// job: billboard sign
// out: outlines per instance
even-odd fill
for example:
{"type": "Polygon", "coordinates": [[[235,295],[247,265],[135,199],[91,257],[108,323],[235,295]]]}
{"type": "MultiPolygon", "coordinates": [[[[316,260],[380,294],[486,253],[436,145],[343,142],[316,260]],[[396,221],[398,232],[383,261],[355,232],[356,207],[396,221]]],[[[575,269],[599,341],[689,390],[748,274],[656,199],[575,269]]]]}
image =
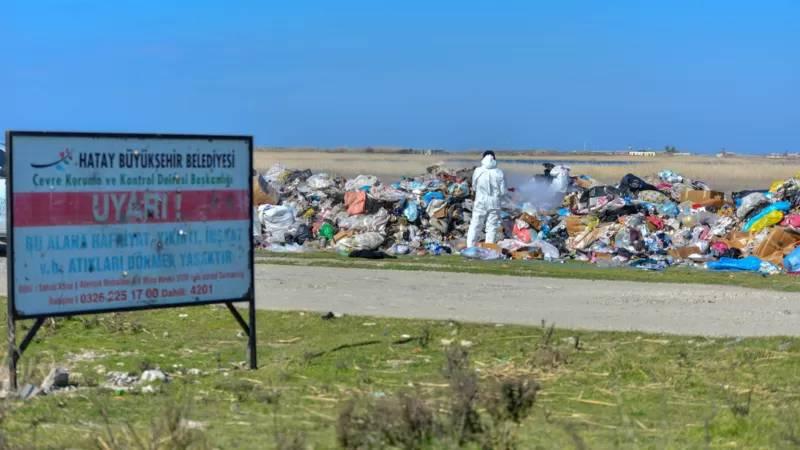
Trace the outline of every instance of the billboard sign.
{"type": "Polygon", "coordinates": [[[253,300],[252,194],[252,137],[234,136],[9,132],[6,141],[8,147],[9,273],[9,298],[15,318],[26,318],[253,300]]]}

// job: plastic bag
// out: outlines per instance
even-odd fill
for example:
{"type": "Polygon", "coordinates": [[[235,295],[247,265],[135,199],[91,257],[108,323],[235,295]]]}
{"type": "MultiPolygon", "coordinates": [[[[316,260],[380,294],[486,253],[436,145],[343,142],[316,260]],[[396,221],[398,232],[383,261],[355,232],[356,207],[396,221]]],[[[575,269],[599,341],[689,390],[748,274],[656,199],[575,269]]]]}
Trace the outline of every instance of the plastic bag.
{"type": "Polygon", "coordinates": [[[618,187],[623,194],[632,195],[642,191],[657,191],[656,187],[648,183],[635,175],[628,173],[621,180],[618,187]]]}
{"type": "Polygon", "coordinates": [[[392,186],[378,185],[371,188],[369,192],[369,197],[380,201],[393,202],[404,201],[409,195],[407,193],[392,186]]]}
{"type": "Polygon", "coordinates": [[[345,191],[367,190],[367,191],[378,183],[378,180],[376,176],[368,175],[358,175],[356,178],[348,180],[345,184],[345,191]]]}
{"type": "Polygon", "coordinates": [[[275,243],[285,243],[290,229],[295,224],[295,214],[292,208],[285,206],[276,206],[262,205],[259,209],[259,217],[268,236],[268,242],[275,243]]]}
{"type": "Polygon", "coordinates": [[[262,175],[265,180],[271,183],[282,185],[285,181],[288,176],[291,172],[282,165],[278,163],[276,163],[262,175]]]}
{"type": "Polygon", "coordinates": [[[408,245],[402,244],[394,244],[387,252],[388,254],[393,255],[405,255],[409,253],[410,253],[410,249],[408,245]]]}
{"type": "Polygon", "coordinates": [[[551,259],[555,259],[559,258],[560,254],[558,248],[551,244],[545,241],[541,240],[535,240],[529,244],[529,248],[536,248],[540,249],[543,255],[545,260],[551,259]]]}
{"type": "Polygon", "coordinates": [[[764,215],[759,215],[757,219],[755,218],[747,223],[744,229],[744,231],[755,233],[757,233],[764,229],[768,227],[776,224],[780,222],[783,218],[783,213],[780,211],[771,211],[764,215]]]}
{"type": "Polygon", "coordinates": [[[350,191],[345,193],[344,200],[344,206],[347,210],[348,214],[353,215],[358,215],[363,214],[366,210],[367,204],[366,206],[367,197],[365,192],[361,191],[350,191]]]}
{"type": "Polygon", "coordinates": [[[261,220],[268,232],[275,228],[287,228],[295,222],[295,213],[292,208],[285,206],[270,206],[272,207],[259,208],[259,212],[261,220]]]}
{"type": "Polygon", "coordinates": [[[739,205],[736,211],[736,216],[740,219],[744,219],[752,211],[761,205],[767,203],[768,201],[767,197],[763,193],[755,192],[756,193],[751,193],[741,198],[739,205]]]}
{"type": "Polygon", "coordinates": [[[800,247],[796,247],[796,248],[783,258],[783,262],[786,272],[791,273],[795,273],[800,272],[800,247]]]}
{"type": "Polygon", "coordinates": [[[433,200],[444,200],[444,196],[441,192],[437,191],[431,191],[424,194],[422,199],[425,205],[429,204],[433,200]]]}
{"type": "Polygon", "coordinates": [[[330,176],[326,173],[319,173],[313,175],[306,180],[306,184],[311,188],[317,190],[322,190],[330,188],[334,186],[334,182],[330,176]]]}
{"type": "Polygon", "coordinates": [[[677,217],[680,211],[677,204],[672,202],[669,202],[658,205],[657,209],[660,215],[671,217],[677,217]]]}
{"type": "Polygon", "coordinates": [[[800,228],[800,214],[790,214],[785,216],[781,222],[781,226],[793,228],[800,228]]]}
{"type": "Polygon", "coordinates": [[[367,232],[342,239],[336,243],[336,249],[341,252],[349,252],[357,250],[375,250],[384,242],[385,238],[382,234],[375,232],[367,232]]]}
{"type": "Polygon", "coordinates": [[[637,198],[641,201],[658,204],[666,203],[670,199],[664,194],[656,190],[644,190],[637,193],[637,198]]]}
{"type": "Polygon", "coordinates": [[[791,207],[790,203],[786,201],[781,201],[769,205],[763,209],[756,215],[749,220],[743,227],[743,231],[750,232],[758,232],[767,227],[778,223],[782,220],[784,211],[788,211],[791,207]]]}
{"type": "Polygon", "coordinates": [[[340,228],[348,230],[375,232],[384,232],[387,224],[390,218],[388,212],[384,209],[380,209],[377,213],[370,215],[347,216],[340,218],[337,222],[340,228]]]}
{"type": "Polygon", "coordinates": [[[531,230],[528,224],[520,220],[516,220],[512,230],[512,233],[515,239],[527,243],[531,242],[532,240],[531,230]]]}
{"type": "Polygon", "coordinates": [[[748,271],[757,272],[761,269],[762,261],[757,257],[753,256],[749,256],[741,259],[735,259],[724,257],[717,261],[713,261],[706,263],[706,267],[710,270],[748,271]]]}
{"type": "Polygon", "coordinates": [[[327,239],[332,240],[335,234],[335,227],[331,224],[326,222],[320,226],[318,233],[319,236],[327,239]]]}
{"type": "Polygon", "coordinates": [[[461,198],[465,197],[469,195],[469,185],[465,180],[464,182],[451,184],[448,189],[448,193],[452,196],[457,198],[461,198]]]}
{"type": "Polygon", "coordinates": [[[447,216],[447,204],[444,200],[438,199],[434,199],[427,205],[426,211],[429,217],[437,219],[445,219],[447,216]]]}
{"type": "Polygon", "coordinates": [[[670,170],[664,170],[658,173],[660,179],[670,184],[675,183],[682,183],[684,180],[684,178],[670,170]]]}
{"type": "Polygon", "coordinates": [[[495,250],[485,248],[481,247],[470,247],[465,249],[460,252],[461,256],[469,259],[490,260],[496,260],[502,257],[501,253],[495,250]]]}
{"type": "Polygon", "coordinates": [[[419,216],[419,212],[418,203],[415,201],[408,201],[404,207],[403,214],[409,222],[416,222],[419,216]]]}
{"type": "Polygon", "coordinates": [[[272,243],[267,245],[263,247],[263,249],[270,252],[281,253],[300,253],[305,251],[305,248],[301,245],[295,243],[281,244],[272,243]]]}

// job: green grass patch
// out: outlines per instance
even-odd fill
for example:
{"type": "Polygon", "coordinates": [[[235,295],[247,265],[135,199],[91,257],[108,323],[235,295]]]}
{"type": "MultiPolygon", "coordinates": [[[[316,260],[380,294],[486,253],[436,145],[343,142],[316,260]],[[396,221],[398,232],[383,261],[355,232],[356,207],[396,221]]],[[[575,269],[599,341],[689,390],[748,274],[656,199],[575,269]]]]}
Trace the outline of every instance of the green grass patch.
{"type": "Polygon", "coordinates": [[[403,256],[396,259],[374,260],[351,258],[331,252],[283,253],[260,251],[256,253],[258,263],[319,267],[378,269],[391,270],[432,271],[520,276],[527,277],[543,277],[598,280],[726,285],[783,291],[800,292],[800,277],[783,274],[768,276],[753,273],[713,272],[700,268],[672,267],[660,272],[648,271],[626,267],[600,267],[596,265],[579,261],[547,262],[538,260],[528,261],[505,260],[501,261],[476,261],[457,256],[403,256]]]}
{"type": "MultiPolygon", "coordinates": [[[[338,448],[337,423],[341,420],[357,439],[368,429],[396,419],[412,405],[428,405],[414,409],[451,417],[460,391],[445,374],[447,348],[466,347],[481,392],[492,392],[498,379],[533,379],[541,388],[531,409],[514,421],[492,429],[493,436],[512,436],[518,448],[777,448],[800,443],[800,398],[800,340],[795,338],[715,339],[625,333],[555,330],[551,335],[547,328],[347,316],[326,321],[311,313],[258,311],[259,370],[245,370],[245,338],[225,307],[200,307],[66,318],[44,326],[21,360],[22,383],[39,383],[52,366],[68,366],[79,388],[29,400],[6,402],[0,428],[8,448],[338,448]],[[154,383],[154,393],[143,393],[139,388],[126,392],[103,387],[109,371],[136,373],[158,366],[172,377],[168,383],[154,383]],[[401,398],[401,408],[385,399],[401,398]]],[[[475,406],[481,417],[490,417],[492,404],[481,401],[475,406]]],[[[432,440],[425,448],[447,447],[442,440],[432,440]]],[[[436,433],[450,437],[449,427],[436,433]]],[[[501,438],[492,448],[504,448],[501,438]]],[[[444,419],[439,426],[454,426],[444,419]]],[[[23,331],[31,322],[20,322],[23,331]]]]}

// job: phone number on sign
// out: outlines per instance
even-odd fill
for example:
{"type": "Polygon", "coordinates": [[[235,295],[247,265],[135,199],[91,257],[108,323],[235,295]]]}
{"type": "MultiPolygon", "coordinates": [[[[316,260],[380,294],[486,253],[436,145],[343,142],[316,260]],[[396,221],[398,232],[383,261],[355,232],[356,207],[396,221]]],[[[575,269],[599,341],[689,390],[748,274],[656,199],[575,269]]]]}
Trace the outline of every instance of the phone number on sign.
{"type": "Polygon", "coordinates": [[[106,303],[148,300],[155,300],[160,298],[183,297],[188,295],[197,296],[213,294],[213,285],[209,284],[194,285],[188,289],[182,287],[178,288],[148,288],[125,290],[112,290],[105,292],[96,292],[79,294],[75,299],[78,303],[86,304],[93,303],[106,303]]]}

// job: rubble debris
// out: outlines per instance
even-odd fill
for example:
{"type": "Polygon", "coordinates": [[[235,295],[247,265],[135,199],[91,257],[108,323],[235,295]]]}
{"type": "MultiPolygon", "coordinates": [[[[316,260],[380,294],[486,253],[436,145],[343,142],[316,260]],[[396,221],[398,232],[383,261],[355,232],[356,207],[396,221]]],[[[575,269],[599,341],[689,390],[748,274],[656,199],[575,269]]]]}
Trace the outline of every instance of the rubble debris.
{"type": "Polygon", "coordinates": [[[149,370],[145,370],[139,378],[139,383],[151,383],[156,381],[165,382],[169,380],[166,374],[160,370],[154,369],[149,370]]]}
{"type": "Polygon", "coordinates": [[[572,176],[568,167],[545,164],[544,174],[532,174],[527,181],[509,186],[500,206],[496,243],[466,248],[466,237],[473,209],[472,169],[458,170],[440,165],[429,167],[426,174],[386,183],[372,175],[362,175],[349,179],[276,165],[253,180],[259,191],[253,204],[258,223],[254,238],[259,248],[282,252],[332,250],[344,255],[366,258],[459,254],[466,258],[482,260],[509,259],[577,260],[608,266],[629,266],[644,270],[661,270],[678,264],[714,270],[745,270],[769,274],[787,271],[796,272],[798,256],[792,252],[800,241],[800,177],[777,181],[767,189],[725,193],[712,190],[707,184],[666,169],[650,177],[627,174],[616,185],[605,185],[585,175],[572,176]]]}
{"type": "Polygon", "coordinates": [[[64,368],[58,367],[52,369],[41,384],[39,389],[45,393],[49,393],[54,390],[66,388],[70,386],[69,371],[64,368]]]}

